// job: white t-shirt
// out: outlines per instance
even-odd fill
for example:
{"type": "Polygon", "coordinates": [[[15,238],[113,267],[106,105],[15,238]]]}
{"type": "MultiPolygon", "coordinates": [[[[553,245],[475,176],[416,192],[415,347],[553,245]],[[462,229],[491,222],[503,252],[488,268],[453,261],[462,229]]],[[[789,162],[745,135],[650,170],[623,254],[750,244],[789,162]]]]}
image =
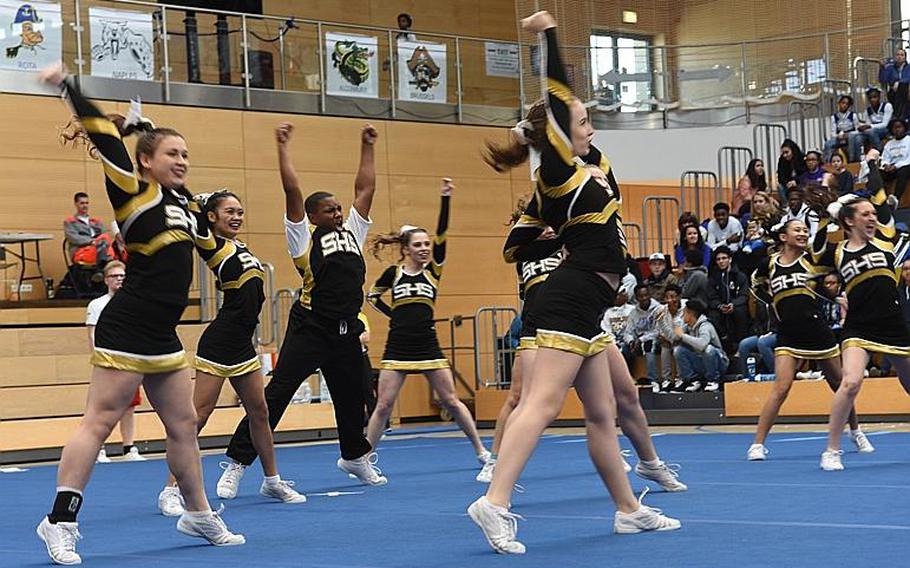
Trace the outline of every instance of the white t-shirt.
{"type": "MultiPolygon", "coordinates": [[[[108,293],[93,300],[87,305],[86,324],[88,326],[96,326],[102,312],[112,298],[112,294],[108,293]]],[[[94,330],[92,330],[92,338],[94,341],[94,330]]]]}
{"type": "Polygon", "coordinates": [[[742,240],[734,243],[727,243],[726,240],[730,237],[736,234],[743,235],[743,229],[739,220],[731,216],[728,220],[726,227],[721,228],[718,222],[714,219],[709,222],[707,228],[708,235],[706,241],[709,247],[714,250],[723,245],[729,247],[732,252],[736,252],[740,247],[742,240]]]}
{"type": "MultiPolygon", "coordinates": [[[[308,250],[312,237],[311,225],[305,214],[301,222],[293,222],[285,217],[284,222],[289,254],[292,258],[296,259],[304,255],[308,250]]],[[[353,206],[342,228],[351,232],[361,251],[363,250],[369,229],[372,223],[372,219],[364,219],[353,206]]]]}
{"type": "Polygon", "coordinates": [[[893,139],[885,144],[881,157],[882,164],[890,164],[897,168],[910,165],[910,136],[904,136],[901,140],[893,139]]]}

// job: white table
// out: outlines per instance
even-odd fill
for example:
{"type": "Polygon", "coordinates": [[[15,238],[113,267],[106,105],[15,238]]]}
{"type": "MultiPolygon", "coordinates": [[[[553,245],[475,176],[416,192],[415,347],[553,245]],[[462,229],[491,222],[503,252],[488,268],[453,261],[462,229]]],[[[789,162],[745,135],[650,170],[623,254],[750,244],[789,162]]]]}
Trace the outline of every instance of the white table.
{"type": "Polygon", "coordinates": [[[18,253],[11,248],[5,249],[12,255],[20,260],[20,271],[16,291],[20,302],[21,300],[21,286],[24,281],[31,280],[39,280],[43,283],[45,282],[41,265],[39,241],[51,240],[55,237],[51,234],[32,233],[0,232],[0,244],[5,245],[18,245],[19,251],[18,253]],[[34,276],[25,276],[27,262],[33,262],[37,268],[38,275],[34,276]],[[28,257],[26,253],[26,243],[33,243],[35,252],[34,257],[28,257]]]}

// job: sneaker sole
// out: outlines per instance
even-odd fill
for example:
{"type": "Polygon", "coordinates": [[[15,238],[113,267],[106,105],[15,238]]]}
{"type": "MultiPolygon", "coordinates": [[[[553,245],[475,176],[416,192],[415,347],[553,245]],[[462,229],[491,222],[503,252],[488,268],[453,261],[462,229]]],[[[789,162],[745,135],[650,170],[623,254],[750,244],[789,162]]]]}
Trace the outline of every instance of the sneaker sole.
{"type": "Polygon", "coordinates": [[[634,527],[618,527],[614,526],[614,530],[615,534],[636,534],[644,532],[667,532],[681,529],[681,525],[677,526],[664,527],[653,529],[649,529],[634,527]]]}
{"type": "Polygon", "coordinates": [[[371,482],[363,479],[339,465],[337,465],[338,469],[343,472],[347,474],[351,479],[355,479],[359,480],[363,484],[369,486],[382,486],[388,483],[388,478],[381,478],[381,480],[377,482],[371,482]]]}
{"type": "Polygon", "coordinates": [[[184,529],[178,522],[177,529],[178,531],[187,536],[198,538],[206,540],[210,544],[214,546],[224,547],[229,546],[235,546],[245,544],[245,537],[241,542],[237,542],[215,543],[210,541],[203,535],[191,529],[184,529]]]}
{"type": "Polygon", "coordinates": [[[180,512],[172,513],[167,512],[159,506],[159,510],[162,515],[166,517],[180,517],[185,511],[181,510],[180,512]]]}
{"type": "Polygon", "coordinates": [[[525,551],[519,552],[511,552],[503,549],[494,544],[483,529],[483,526],[475,512],[475,502],[470,505],[467,511],[472,520],[480,529],[490,547],[498,554],[508,555],[509,554],[525,554],[525,551]]]}
{"type": "Polygon", "coordinates": [[[307,502],[307,499],[305,495],[300,494],[300,498],[295,498],[291,500],[286,500],[280,497],[270,495],[260,492],[260,495],[266,498],[276,500],[286,504],[302,504],[307,502]]]}
{"type": "Polygon", "coordinates": [[[60,565],[81,565],[81,557],[78,561],[70,562],[65,562],[57,560],[53,556],[49,545],[47,539],[42,530],[43,522],[36,528],[36,533],[45,545],[48,555],[51,559],[53,563],[60,565]]]}
{"type": "Polygon", "coordinates": [[[221,499],[230,500],[236,498],[237,494],[237,492],[228,493],[216,488],[216,495],[221,499]]]}
{"type": "Polygon", "coordinates": [[[684,492],[688,490],[688,487],[684,485],[681,487],[667,487],[663,485],[657,480],[646,476],[640,473],[636,469],[635,475],[641,479],[652,482],[657,484],[667,492],[684,492]]]}

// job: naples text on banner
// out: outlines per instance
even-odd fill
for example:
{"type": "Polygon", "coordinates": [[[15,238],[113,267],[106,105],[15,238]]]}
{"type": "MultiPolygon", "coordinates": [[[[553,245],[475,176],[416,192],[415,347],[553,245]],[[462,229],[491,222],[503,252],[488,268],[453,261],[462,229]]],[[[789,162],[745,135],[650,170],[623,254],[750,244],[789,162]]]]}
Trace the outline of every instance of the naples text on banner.
{"type": "Polygon", "coordinates": [[[155,80],[153,21],[150,13],[89,7],[91,53],[91,75],[122,79],[155,80]]]}

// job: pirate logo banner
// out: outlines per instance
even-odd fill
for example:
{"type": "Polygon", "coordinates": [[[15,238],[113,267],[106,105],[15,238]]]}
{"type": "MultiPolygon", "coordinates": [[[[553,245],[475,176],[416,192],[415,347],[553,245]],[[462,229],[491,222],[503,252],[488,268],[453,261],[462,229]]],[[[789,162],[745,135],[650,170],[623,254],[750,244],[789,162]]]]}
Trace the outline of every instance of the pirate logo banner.
{"type": "Polygon", "coordinates": [[[377,53],[378,42],[377,37],[335,33],[325,33],[326,49],[326,94],[368,98],[378,98],[378,76],[377,53]]]}
{"type": "Polygon", "coordinates": [[[0,46],[3,54],[0,58],[0,69],[35,71],[62,59],[62,28],[61,9],[59,4],[36,2],[27,3],[8,0],[0,0],[0,46]]]}
{"type": "Polygon", "coordinates": [[[147,13],[90,7],[89,12],[91,39],[91,75],[121,79],[154,80],[153,22],[151,13],[147,13]]]}
{"type": "Polygon", "coordinates": [[[439,103],[446,103],[446,45],[437,43],[402,41],[397,41],[398,57],[398,96],[399,100],[439,103]]]}

